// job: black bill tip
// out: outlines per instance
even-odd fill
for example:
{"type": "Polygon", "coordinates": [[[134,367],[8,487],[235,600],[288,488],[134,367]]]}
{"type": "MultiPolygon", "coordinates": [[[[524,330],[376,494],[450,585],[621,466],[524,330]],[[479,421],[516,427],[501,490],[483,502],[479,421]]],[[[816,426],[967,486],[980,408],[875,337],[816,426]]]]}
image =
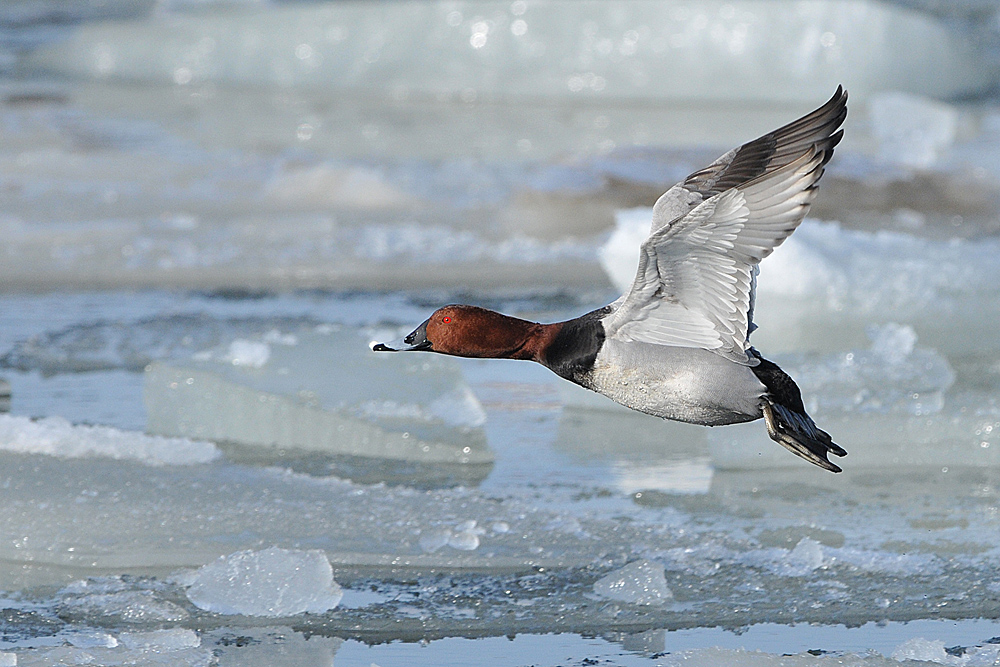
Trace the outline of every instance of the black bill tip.
{"type": "Polygon", "coordinates": [[[412,351],[432,351],[432,344],[427,339],[426,331],[429,320],[423,323],[413,331],[403,338],[385,343],[372,342],[368,345],[372,351],[379,352],[412,351]]]}

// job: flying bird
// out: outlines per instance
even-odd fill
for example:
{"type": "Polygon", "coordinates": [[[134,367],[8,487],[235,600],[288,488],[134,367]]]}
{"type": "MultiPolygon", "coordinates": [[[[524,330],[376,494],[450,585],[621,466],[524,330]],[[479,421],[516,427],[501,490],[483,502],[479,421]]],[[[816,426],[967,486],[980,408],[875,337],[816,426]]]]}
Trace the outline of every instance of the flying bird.
{"type": "Polygon", "coordinates": [[[847,94],[841,86],[827,103],[803,117],[728,152],[665,192],[653,206],[651,232],[639,249],[639,266],[631,288],[614,303],[567,321],[546,324],[531,322],[470,305],[445,305],[401,340],[371,345],[374,351],[427,351],[464,357],[525,359],[541,363],[560,376],[637,411],[672,420],[714,426],[764,419],[769,437],[803,459],[834,473],[842,470],[827,457],[847,455],[807,414],[795,380],[750,345],[758,265],[800,225],[816,194],[818,182],[844,132],[840,127],[847,116],[847,94]]]}

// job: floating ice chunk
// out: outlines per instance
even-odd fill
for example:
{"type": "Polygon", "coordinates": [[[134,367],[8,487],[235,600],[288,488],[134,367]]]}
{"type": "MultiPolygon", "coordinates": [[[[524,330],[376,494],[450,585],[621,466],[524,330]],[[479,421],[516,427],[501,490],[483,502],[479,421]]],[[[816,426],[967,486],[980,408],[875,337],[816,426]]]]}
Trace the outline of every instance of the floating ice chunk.
{"type": "Polygon", "coordinates": [[[360,415],[385,421],[391,420],[438,421],[457,427],[480,427],[486,422],[486,415],[479,401],[468,387],[462,386],[451,392],[442,395],[424,406],[413,403],[402,404],[391,400],[370,400],[356,406],[355,410],[360,415]]]}
{"type": "Polygon", "coordinates": [[[476,549],[480,544],[480,536],[485,534],[486,530],[477,526],[477,521],[473,520],[468,520],[462,522],[456,526],[454,531],[448,541],[449,546],[456,549],[464,551],[471,551],[476,549]]]}
{"type": "Polygon", "coordinates": [[[719,667],[723,666],[756,667],[899,667],[899,663],[878,655],[860,655],[838,651],[831,655],[818,655],[813,651],[805,651],[794,655],[787,652],[775,653],[766,652],[761,650],[733,649],[718,647],[711,647],[672,652],[657,659],[656,664],[661,667],[719,667]]]}
{"type": "Polygon", "coordinates": [[[783,360],[783,364],[797,380],[810,410],[825,413],[838,410],[855,412],[902,412],[917,416],[938,413],[943,408],[945,393],[955,381],[955,374],[946,359],[933,350],[916,348],[917,335],[910,325],[888,323],[882,326],[872,325],[866,330],[872,344],[869,350],[854,350],[843,354],[827,355],[818,360],[813,357],[783,360]]]}
{"type": "Polygon", "coordinates": [[[65,596],[60,603],[60,614],[66,617],[77,618],[91,622],[95,621],[140,624],[184,621],[189,618],[189,613],[181,607],[169,601],[160,599],[150,591],[120,591],[122,592],[76,596],[65,596]]]}
{"type": "Polygon", "coordinates": [[[614,571],[595,582],[593,589],[597,595],[613,600],[642,605],[661,605],[673,599],[673,595],[667,585],[663,565],[647,560],[633,561],[619,570],[614,571]]]}
{"type": "MultiPolygon", "coordinates": [[[[926,318],[927,311],[961,313],[978,332],[976,315],[995,320],[996,296],[995,286],[1000,278],[1000,264],[997,260],[998,244],[992,241],[931,240],[897,232],[881,231],[875,233],[843,229],[837,224],[806,220],[788,240],[761,264],[761,274],[758,281],[758,309],[762,316],[778,315],[783,323],[826,309],[840,320],[854,318],[869,322],[888,319],[924,321],[924,328],[934,323],[926,318]]],[[[950,341],[962,335],[949,325],[943,339],[950,341]]],[[[830,333],[839,335],[837,328],[830,333]]]]}
{"type": "Polygon", "coordinates": [[[776,575],[788,577],[802,577],[807,576],[824,565],[826,561],[824,547],[818,542],[807,537],[801,540],[793,549],[769,548],[746,552],[737,558],[741,563],[748,566],[765,568],[776,575]]]}
{"type": "Polygon", "coordinates": [[[932,575],[941,572],[941,564],[933,554],[924,553],[918,554],[902,554],[878,550],[857,549],[849,547],[843,547],[835,549],[825,548],[824,553],[828,555],[831,561],[848,564],[860,570],[877,573],[886,573],[895,575],[910,576],[919,574],[932,575]]]}
{"type": "Polygon", "coordinates": [[[394,401],[388,400],[382,401],[372,400],[359,404],[354,411],[360,416],[383,420],[391,419],[410,420],[427,420],[427,413],[417,404],[400,404],[394,401]]]}
{"type": "Polygon", "coordinates": [[[271,355],[271,349],[268,343],[238,339],[230,343],[225,360],[235,366],[244,366],[252,368],[262,368],[268,361],[271,355]]]}
{"type": "Polygon", "coordinates": [[[869,111],[872,133],[878,142],[879,157],[886,162],[912,168],[927,168],[933,166],[942,152],[951,146],[955,138],[958,125],[958,111],[945,103],[911,94],[896,92],[888,92],[875,95],[869,102],[869,111]]]}
{"type": "Polygon", "coordinates": [[[419,544],[422,550],[428,553],[433,553],[447,545],[452,536],[452,531],[448,528],[438,528],[422,534],[419,540],[419,544]]]}
{"type": "Polygon", "coordinates": [[[803,537],[799,542],[789,553],[787,561],[793,570],[804,574],[822,567],[824,563],[823,547],[819,542],[807,537],[803,537]]]}
{"type": "Polygon", "coordinates": [[[615,216],[615,229],[599,250],[599,259],[602,267],[615,287],[623,293],[630,288],[634,280],[638,266],[640,246],[649,235],[652,219],[652,209],[643,207],[616,211],[615,216]]]}
{"type": "Polygon", "coordinates": [[[896,365],[901,364],[913,351],[918,337],[911,326],[889,323],[882,326],[873,325],[869,327],[868,334],[872,342],[871,351],[877,356],[882,358],[891,364],[896,365]]]}
{"type": "Polygon", "coordinates": [[[455,530],[461,532],[481,531],[483,529],[477,529],[477,520],[465,520],[456,525],[455,530]]]}
{"type": "Polygon", "coordinates": [[[151,363],[144,379],[149,431],[165,435],[196,437],[250,446],[263,453],[289,449],[302,452],[437,463],[473,464],[490,463],[493,459],[481,427],[485,414],[453,360],[433,355],[403,355],[372,353],[361,337],[351,330],[320,332],[305,330],[296,333],[296,345],[266,345],[267,353],[254,355],[253,341],[246,341],[248,362],[238,365],[213,363],[203,358],[180,364],[151,363]]]}
{"type": "Polygon", "coordinates": [[[478,534],[472,531],[462,531],[453,533],[449,538],[448,545],[455,549],[463,551],[472,551],[478,548],[480,544],[480,539],[478,534]]]}
{"type": "Polygon", "coordinates": [[[0,667],[17,667],[17,654],[10,652],[2,652],[0,655],[0,667]]]}
{"type": "Polygon", "coordinates": [[[467,520],[456,525],[454,529],[446,527],[433,529],[421,534],[419,541],[422,550],[431,554],[447,545],[461,551],[473,551],[480,546],[480,536],[485,534],[486,530],[477,526],[477,520],[467,520]]]}
{"type": "Polygon", "coordinates": [[[199,636],[194,630],[182,628],[175,628],[141,632],[129,632],[121,633],[118,638],[125,647],[133,650],[156,651],[175,651],[183,649],[200,647],[201,643],[199,636]]]}
{"type": "Polygon", "coordinates": [[[108,633],[97,631],[83,631],[70,634],[65,637],[66,641],[73,646],[79,648],[113,648],[119,645],[118,639],[108,633]]]}
{"type": "Polygon", "coordinates": [[[290,616],[302,613],[323,613],[338,606],[343,594],[341,588],[333,579],[332,569],[326,555],[320,550],[300,551],[272,547],[262,551],[243,551],[221,557],[214,562],[199,568],[193,584],[187,589],[187,596],[197,607],[214,613],[272,617],[290,616]]]}
{"type": "Polygon", "coordinates": [[[140,461],[149,465],[178,465],[208,463],[220,457],[220,452],[212,443],[185,438],[153,436],[109,427],[73,425],[58,416],[36,420],[10,415],[0,415],[0,449],[19,452],[73,458],[96,456],[140,461]]]}
{"type": "Polygon", "coordinates": [[[901,661],[910,660],[936,663],[946,665],[965,665],[968,660],[958,656],[949,655],[945,649],[945,643],[940,640],[929,640],[922,638],[913,638],[900,645],[892,652],[891,657],[896,660],[901,661]]]}

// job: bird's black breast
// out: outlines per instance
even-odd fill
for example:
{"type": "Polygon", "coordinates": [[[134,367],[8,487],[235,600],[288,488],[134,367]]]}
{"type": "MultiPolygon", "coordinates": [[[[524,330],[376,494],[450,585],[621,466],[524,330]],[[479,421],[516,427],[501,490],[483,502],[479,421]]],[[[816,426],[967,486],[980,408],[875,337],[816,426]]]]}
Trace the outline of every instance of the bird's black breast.
{"type": "Polygon", "coordinates": [[[563,323],[559,330],[544,352],[543,363],[559,376],[579,384],[586,384],[585,379],[593,368],[597,355],[605,341],[605,333],[601,319],[611,311],[610,307],[604,307],[563,323]]]}

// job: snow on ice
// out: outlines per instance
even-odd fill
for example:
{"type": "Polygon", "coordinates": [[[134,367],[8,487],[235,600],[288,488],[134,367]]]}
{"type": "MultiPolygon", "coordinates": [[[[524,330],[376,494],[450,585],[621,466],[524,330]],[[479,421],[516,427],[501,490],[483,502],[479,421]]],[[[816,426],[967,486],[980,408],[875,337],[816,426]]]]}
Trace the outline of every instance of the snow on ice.
{"type": "Polygon", "coordinates": [[[181,465],[205,463],[215,460],[221,455],[218,449],[213,443],[185,438],[153,436],[102,426],[74,425],[61,417],[48,417],[36,420],[10,415],[0,415],[0,449],[15,452],[31,453],[70,458],[96,456],[139,461],[151,465],[181,465]]]}

